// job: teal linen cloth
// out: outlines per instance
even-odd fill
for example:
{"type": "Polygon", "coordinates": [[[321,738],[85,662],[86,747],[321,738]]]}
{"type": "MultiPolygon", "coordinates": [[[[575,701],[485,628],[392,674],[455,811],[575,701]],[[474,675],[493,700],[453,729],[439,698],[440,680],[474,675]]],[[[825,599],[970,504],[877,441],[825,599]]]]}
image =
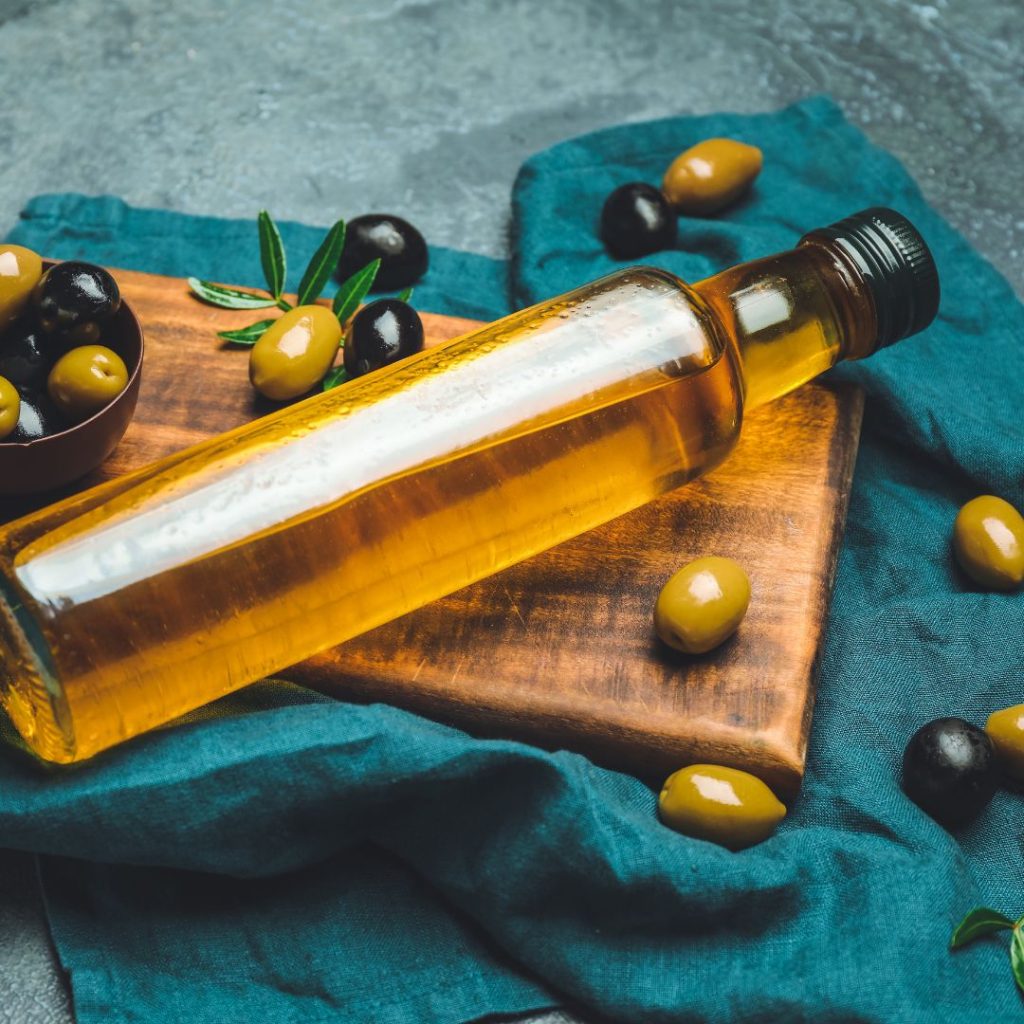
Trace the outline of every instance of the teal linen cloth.
{"type": "MultiPolygon", "coordinates": [[[[438,249],[418,296],[420,308],[487,316],[560,292],[614,268],[594,235],[602,199],[617,184],[638,179],[656,183],[670,157],[701,138],[722,134],[756,144],[765,151],[765,170],[750,198],[716,219],[680,221],[680,247],[655,261],[693,281],[732,263],[790,247],[801,233],[872,204],[893,205],[920,226],[938,260],[944,291],[939,319],[925,334],[838,373],[867,388],[866,424],[831,612],[805,787],[774,839],[739,855],[674,834],[657,823],[654,794],[634,779],[595,767],[580,756],[471,737],[390,707],[340,704],[289,686],[257,686],[230,699],[223,710],[153,734],[73,770],[45,772],[13,748],[0,751],[0,845],[39,852],[53,935],[71,979],[79,1023],[305,1021],[448,1022],[569,1002],[622,1022],[991,1022],[1024,1013],[1009,971],[1005,940],[986,940],[953,956],[946,948],[956,920],[978,902],[1024,914],[1021,796],[1001,791],[976,824],[953,838],[912,805],[898,789],[898,767],[905,740],[925,720],[954,713],[982,722],[991,710],[1024,700],[1024,597],[977,592],[953,569],[947,545],[958,504],[984,491],[1024,504],[1021,362],[1024,312],[1006,282],[927,206],[900,164],[868,142],[827,99],[812,99],[772,115],[683,117],[613,129],[558,145],[525,163],[513,193],[516,251],[509,266],[438,249]]],[[[33,201],[10,237],[52,255],[258,285],[254,225],[130,209],[116,200],[49,195],[33,201]]],[[[294,265],[317,245],[318,230],[283,225],[294,265]]]]}

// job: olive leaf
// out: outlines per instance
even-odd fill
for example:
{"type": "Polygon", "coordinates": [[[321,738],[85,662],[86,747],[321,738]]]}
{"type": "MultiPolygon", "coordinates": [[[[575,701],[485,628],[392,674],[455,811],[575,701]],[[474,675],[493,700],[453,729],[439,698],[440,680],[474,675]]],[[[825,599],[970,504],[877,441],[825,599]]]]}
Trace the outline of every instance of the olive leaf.
{"type": "Polygon", "coordinates": [[[951,949],[958,949],[980,937],[999,931],[1008,929],[1012,931],[1009,952],[1011,968],[1016,984],[1024,995],[1024,916],[1015,922],[999,912],[987,907],[976,907],[967,914],[954,931],[950,944],[951,949]]]}
{"type": "Polygon", "coordinates": [[[1014,928],[1014,922],[1004,915],[988,907],[977,907],[970,911],[957,926],[951,938],[950,949],[958,949],[979,938],[997,931],[1014,928]]]}
{"type": "Polygon", "coordinates": [[[1017,926],[1014,928],[1010,948],[1010,958],[1012,971],[1016,982],[1020,990],[1024,994],[1024,937],[1020,929],[1021,922],[1017,922],[1017,926]]]}
{"type": "Polygon", "coordinates": [[[193,277],[188,277],[187,282],[193,294],[202,301],[222,308],[235,309],[256,309],[277,305],[273,298],[215,284],[193,277]]]}
{"type": "Polygon", "coordinates": [[[346,226],[344,220],[339,220],[330,229],[305,270],[298,289],[297,304],[304,305],[315,300],[319,295],[337,265],[345,242],[346,226]]]}
{"type": "Polygon", "coordinates": [[[346,280],[337,291],[333,301],[333,311],[343,326],[356,310],[365,298],[373,284],[382,261],[378,258],[369,263],[346,280]]]}
{"type": "Polygon", "coordinates": [[[348,379],[344,365],[340,365],[332,368],[324,378],[322,384],[322,388],[324,392],[328,391],[343,383],[348,379]]]}
{"type": "Polygon", "coordinates": [[[251,346],[255,344],[275,321],[274,319],[266,319],[254,323],[244,328],[217,332],[218,337],[235,344],[251,346]]]}
{"type": "Polygon", "coordinates": [[[266,210],[261,210],[257,217],[261,263],[266,281],[270,292],[276,302],[281,299],[286,275],[286,259],[284,247],[278,229],[271,216],[266,210]]]}
{"type": "Polygon", "coordinates": [[[411,302],[412,297],[414,293],[414,288],[411,285],[398,294],[397,298],[400,300],[407,303],[411,302]]]}

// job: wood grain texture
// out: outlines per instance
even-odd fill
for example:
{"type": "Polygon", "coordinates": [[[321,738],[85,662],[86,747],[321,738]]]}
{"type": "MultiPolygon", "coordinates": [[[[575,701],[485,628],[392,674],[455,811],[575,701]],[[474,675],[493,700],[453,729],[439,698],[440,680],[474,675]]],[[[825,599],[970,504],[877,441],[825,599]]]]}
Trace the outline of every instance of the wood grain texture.
{"type": "MultiPolygon", "coordinates": [[[[859,435],[862,400],[859,391],[811,385],[750,417],[734,456],[710,476],[583,536],[305,662],[282,675],[346,699],[390,702],[483,735],[513,737],[551,748],[571,749],[654,781],[688,762],[707,761],[752,770],[783,794],[795,793],[802,775],[814,696],[814,677],[859,435]],[[718,651],[699,657],[676,656],[655,641],[650,616],[659,588],[672,572],[693,557],[713,553],[737,558],[752,578],[751,608],[738,634],[718,651]]],[[[224,311],[195,302],[181,280],[121,271],[115,275],[144,326],[147,350],[137,417],[114,455],[80,487],[119,475],[270,410],[247,385],[247,350],[221,344],[214,332],[258,320],[264,311],[224,311]]],[[[429,346],[472,329],[476,322],[424,314],[429,346]]],[[[31,504],[7,502],[0,510],[5,519],[28,510],[31,504]]]]}

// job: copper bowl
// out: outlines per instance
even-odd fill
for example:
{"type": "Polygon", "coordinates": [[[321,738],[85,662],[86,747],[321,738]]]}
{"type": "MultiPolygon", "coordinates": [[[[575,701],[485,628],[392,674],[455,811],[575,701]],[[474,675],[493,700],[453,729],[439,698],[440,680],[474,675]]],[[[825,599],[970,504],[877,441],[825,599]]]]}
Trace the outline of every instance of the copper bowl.
{"type": "MultiPolygon", "coordinates": [[[[143,332],[137,318],[127,302],[122,299],[121,308],[106,325],[100,343],[112,349],[123,359],[129,372],[126,387],[113,401],[87,419],[62,431],[30,442],[18,443],[0,441],[0,496],[28,495],[58,488],[83,476],[101,464],[111,453],[123,437],[134,414],[139,393],[144,352],[143,332]]],[[[45,261],[44,270],[53,265],[55,261],[45,261]]]]}

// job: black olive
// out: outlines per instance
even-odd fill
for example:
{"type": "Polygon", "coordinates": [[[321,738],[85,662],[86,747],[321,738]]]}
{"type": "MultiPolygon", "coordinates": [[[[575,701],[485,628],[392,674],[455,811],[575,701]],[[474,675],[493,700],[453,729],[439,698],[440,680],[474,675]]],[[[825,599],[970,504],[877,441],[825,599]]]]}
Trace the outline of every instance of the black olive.
{"type": "Polygon", "coordinates": [[[22,392],[19,421],[13,432],[6,438],[6,442],[25,443],[63,431],[68,426],[55,407],[45,395],[32,392],[22,392]]]}
{"type": "Polygon", "coordinates": [[[381,258],[381,263],[373,288],[379,291],[398,290],[411,285],[424,275],[428,266],[428,249],[422,234],[409,222],[397,216],[386,214],[367,214],[355,218],[347,223],[345,244],[337,268],[337,275],[340,280],[346,279],[376,258],[381,258]]]}
{"type": "Polygon", "coordinates": [[[0,376],[10,381],[19,390],[43,388],[51,364],[56,354],[48,336],[29,317],[20,317],[0,338],[0,376]]]}
{"type": "Polygon", "coordinates": [[[32,295],[41,325],[47,332],[67,333],[75,342],[92,343],[99,339],[99,325],[119,310],[121,300],[118,286],[112,276],[103,268],[79,261],[69,261],[52,266],[40,280],[32,295]]]}
{"type": "Polygon", "coordinates": [[[960,718],[951,717],[938,719],[927,724],[916,732],[906,747],[903,764],[903,788],[910,798],[937,821],[947,827],[962,825],[974,818],[990,801],[997,787],[999,775],[993,745],[984,730],[960,718]]]}
{"type": "Polygon", "coordinates": [[[606,200],[601,213],[600,228],[601,237],[612,256],[618,259],[633,259],[674,247],[677,235],[677,216],[664,196],[659,190],[643,182],[633,182],[621,186],[613,191],[606,200]]]}
{"type": "Polygon", "coordinates": [[[400,360],[421,350],[423,346],[424,334],[422,322],[416,310],[406,303],[397,299],[385,298],[373,302],[362,308],[353,319],[344,342],[344,365],[348,377],[354,378],[400,360]]]}

